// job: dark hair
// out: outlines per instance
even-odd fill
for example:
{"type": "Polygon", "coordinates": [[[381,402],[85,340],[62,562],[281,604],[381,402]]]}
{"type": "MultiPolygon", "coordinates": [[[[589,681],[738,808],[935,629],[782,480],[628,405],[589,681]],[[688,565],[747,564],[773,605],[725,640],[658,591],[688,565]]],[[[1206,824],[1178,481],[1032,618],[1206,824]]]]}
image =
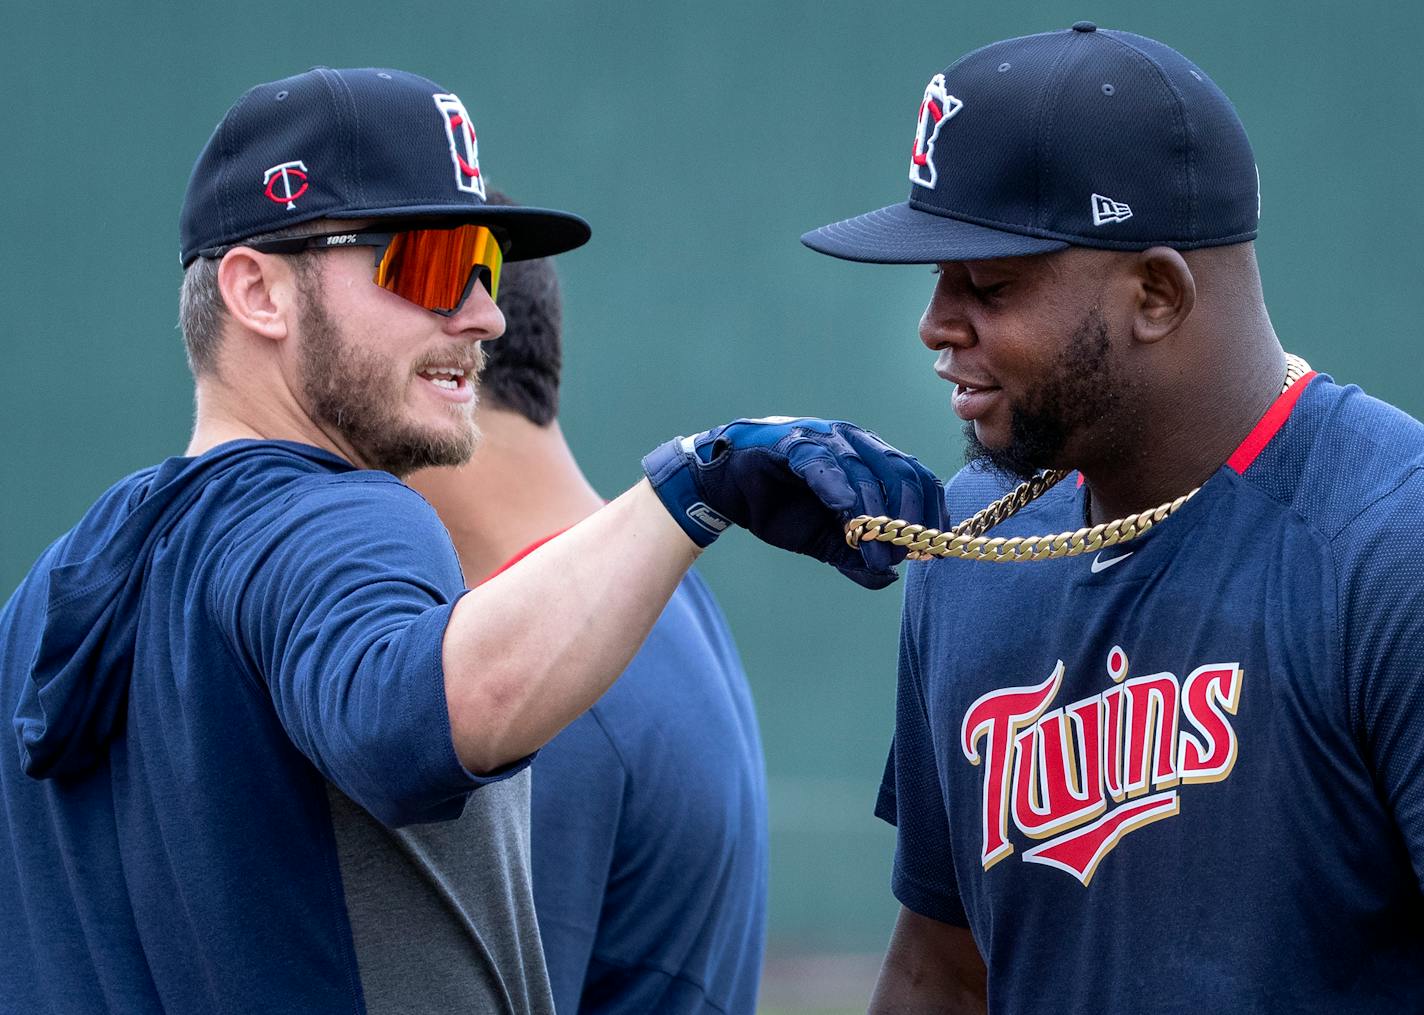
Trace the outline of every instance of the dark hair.
{"type": "MultiPolygon", "coordinates": [[[[559,285],[552,259],[543,258],[504,264],[500,281],[498,304],[506,319],[506,329],[502,337],[485,345],[486,357],[480,380],[480,395],[486,404],[519,414],[537,425],[546,426],[556,418],[562,357],[561,340],[562,314],[559,285]]],[[[487,204],[512,205],[516,203],[500,191],[488,190],[487,204]]]]}

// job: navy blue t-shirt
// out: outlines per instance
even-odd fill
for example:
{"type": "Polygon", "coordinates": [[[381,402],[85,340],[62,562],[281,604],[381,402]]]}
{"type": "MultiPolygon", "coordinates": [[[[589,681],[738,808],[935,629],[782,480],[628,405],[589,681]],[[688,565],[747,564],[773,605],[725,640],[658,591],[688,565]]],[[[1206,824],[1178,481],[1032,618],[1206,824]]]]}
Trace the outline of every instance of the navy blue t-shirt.
{"type": "Polygon", "coordinates": [[[42,556],[0,613],[0,702],[14,730],[0,739],[0,914],[0,1007],[8,1011],[147,1012],[363,1011],[363,999],[328,804],[328,782],[391,826],[458,817],[471,790],[520,766],[481,779],[464,770],[453,750],[440,653],[447,619],[465,584],[447,534],[430,506],[390,474],[360,470],[318,449],[282,442],[239,441],[194,459],[175,458],[122,480],[42,556]]]}
{"type": "Polygon", "coordinates": [[[557,1009],[561,1013],[737,1014],[754,1012],[764,947],[767,876],[766,788],[762,753],[749,686],[725,620],[709,589],[695,572],[689,572],[623,675],[599,701],[543,748],[533,768],[531,845],[536,911],[557,1009]]]}
{"type": "MultiPolygon", "coordinates": [[[[1403,1012],[1424,1007],[1424,685],[1424,426],[1397,410],[1319,375],[1285,394],[1239,451],[1171,518],[1130,543],[1073,558],[1021,565],[945,560],[910,566],[903,625],[895,736],[877,813],[899,827],[892,888],[906,908],[971,930],[988,965],[990,1009],[997,1012],[1403,1012]]],[[[1084,490],[1067,480],[994,532],[1005,536],[1070,531],[1084,524],[1084,490]]],[[[952,518],[965,517],[1006,489],[995,477],[971,466],[946,491],[952,518]]]]}

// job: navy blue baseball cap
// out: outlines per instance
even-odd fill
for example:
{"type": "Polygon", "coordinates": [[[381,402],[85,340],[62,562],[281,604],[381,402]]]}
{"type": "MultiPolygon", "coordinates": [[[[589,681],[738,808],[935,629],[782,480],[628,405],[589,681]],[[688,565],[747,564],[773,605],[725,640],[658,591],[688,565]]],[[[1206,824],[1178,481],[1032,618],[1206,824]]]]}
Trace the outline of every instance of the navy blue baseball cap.
{"type": "Polygon", "coordinates": [[[199,156],[190,177],[180,220],[180,261],[185,267],[199,256],[210,256],[244,239],[316,219],[404,219],[484,223],[504,236],[508,261],[545,257],[581,246],[592,232],[579,215],[541,208],[487,205],[475,131],[466,107],[456,95],[428,79],[402,71],[376,68],[336,69],[318,67],[298,75],[252,88],[227,111],[199,156]]]}
{"type": "Polygon", "coordinates": [[[1114,250],[1139,250],[1160,244],[1182,250],[1244,242],[1256,238],[1259,215],[1259,181],[1249,140],[1232,104],[1205,72],[1170,47],[1147,38],[1079,22],[1070,29],[1001,41],[969,53],[929,80],[918,108],[907,201],[826,226],[803,235],[802,242],[817,251],[848,260],[881,263],[930,263],[1030,255],[1076,246],[1114,250]]]}

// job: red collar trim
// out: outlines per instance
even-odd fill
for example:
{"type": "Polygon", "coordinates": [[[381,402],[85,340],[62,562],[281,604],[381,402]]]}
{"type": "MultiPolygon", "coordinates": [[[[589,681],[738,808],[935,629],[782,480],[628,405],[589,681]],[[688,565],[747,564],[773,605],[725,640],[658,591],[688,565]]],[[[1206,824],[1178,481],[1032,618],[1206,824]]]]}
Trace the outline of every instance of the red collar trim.
{"type": "Polygon", "coordinates": [[[573,526],[568,526],[537,540],[519,551],[508,560],[480,581],[481,585],[507,570],[526,557],[541,546],[567,531],[573,526]]]}
{"type": "MultiPolygon", "coordinates": [[[[1228,460],[1226,466],[1241,475],[1257,458],[1288,419],[1297,401],[1317,372],[1311,371],[1304,375],[1293,385],[1279,396],[1228,460]]],[[[1076,487],[1083,487],[1084,477],[1079,473],[1076,480],[1076,487]]]]}
{"type": "Polygon", "coordinates": [[[1240,475],[1251,466],[1287,420],[1301,395],[1316,375],[1316,371],[1309,371],[1277,398],[1246,438],[1228,460],[1226,465],[1240,475]]]}

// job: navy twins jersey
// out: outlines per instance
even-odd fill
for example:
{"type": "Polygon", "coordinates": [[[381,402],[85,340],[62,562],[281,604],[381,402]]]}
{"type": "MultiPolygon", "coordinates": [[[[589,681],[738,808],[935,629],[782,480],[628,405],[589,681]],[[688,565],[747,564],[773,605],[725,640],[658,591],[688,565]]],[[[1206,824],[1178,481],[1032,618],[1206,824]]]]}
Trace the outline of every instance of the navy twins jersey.
{"type": "MultiPolygon", "coordinates": [[[[1424,425],[1358,391],[1312,374],[1280,399],[1236,454],[1169,520],[1128,544],[1073,558],[1021,565],[944,560],[910,567],[903,626],[895,738],[876,813],[899,828],[892,886],[901,903],[923,916],[970,927],[988,965],[990,1010],[998,1012],[1411,1012],[1424,1010],[1424,611],[1424,425]]],[[[1071,530],[1083,524],[1085,495],[1069,478],[994,532],[1003,536],[1071,530]]],[[[958,475],[946,493],[952,517],[965,517],[1004,490],[997,480],[972,466],[958,475]]]]}

